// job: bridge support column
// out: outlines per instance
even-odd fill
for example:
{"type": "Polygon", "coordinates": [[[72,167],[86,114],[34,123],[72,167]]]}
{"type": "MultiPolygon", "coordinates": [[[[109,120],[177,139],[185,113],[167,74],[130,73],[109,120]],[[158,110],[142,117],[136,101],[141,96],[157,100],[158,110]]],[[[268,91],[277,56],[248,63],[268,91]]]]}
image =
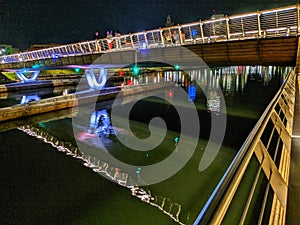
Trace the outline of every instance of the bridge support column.
{"type": "Polygon", "coordinates": [[[87,80],[88,83],[90,88],[96,90],[100,90],[105,86],[107,79],[107,69],[101,68],[93,69],[95,68],[89,68],[91,69],[87,69],[85,72],[87,80]],[[94,70],[98,70],[98,78],[97,76],[94,71],[94,70]]]}
{"type": "Polygon", "coordinates": [[[30,71],[22,70],[20,71],[16,71],[16,74],[21,81],[24,82],[32,82],[36,81],[38,76],[40,72],[41,71],[30,71]],[[23,73],[31,73],[33,74],[29,77],[28,77],[23,73]]]}

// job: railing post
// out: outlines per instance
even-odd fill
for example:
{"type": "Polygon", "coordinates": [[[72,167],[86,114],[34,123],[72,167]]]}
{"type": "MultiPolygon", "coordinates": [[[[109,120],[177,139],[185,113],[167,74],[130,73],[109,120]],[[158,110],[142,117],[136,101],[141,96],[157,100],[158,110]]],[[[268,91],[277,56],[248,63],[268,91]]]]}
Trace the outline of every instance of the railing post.
{"type": "Polygon", "coordinates": [[[257,11],[257,16],[258,30],[258,38],[262,37],[261,36],[261,28],[260,15],[261,15],[260,11],[257,11]]]}
{"type": "Polygon", "coordinates": [[[132,48],[135,49],[135,46],[133,41],[132,34],[130,34],[130,37],[132,48]]]}
{"type": "Polygon", "coordinates": [[[92,43],[89,42],[87,43],[90,53],[92,53],[92,50],[90,44],[92,43]]]}
{"type": "Polygon", "coordinates": [[[203,22],[200,20],[199,22],[201,35],[202,43],[205,43],[204,35],[203,28],[203,22]]]}
{"type": "Polygon", "coordinates": [[[71,45],[73,52],[72,54],[76,55],[76,50],[74,46],[75,45],[71,45]]]}
{"type": "Polygon", "coordinates": [[[97,38],[95,41],[95,47],[96,51],[95,49],[96,53],[99,53],[100,52],[100,48],[99,43],[97,38]]]}
{"type": "MultiPolygon", "coordinates": [[[[68,55],[66,56],[69,56],[69,52],[68,51],[67,46],[64,46],[66,54],[68,55]]],[[[42,55],[43,57],[43,53],[42,51],[42,55]]]]}
{"type": "Polygon", "coordinates": [[[82,44],[80,42],[79,45],[82,55],[84,52],[84,51],[82,47],[82,44]]]}
{"type": "Polygon", "coordinates": [[[183,43],[181,32],[181,27],[178,23],[178,32],[180,43],[180,44],[184,44],[183,43]]]}
{"type": "Polygon", "coordinates": [[[163,46],[165,46],[165,42],[164,37],[162,33],[163,31],[162,32],[161,28],[159,28],[160,32],[161,42],[163,46]]]}
{"type": "Polygon", "coordinates": [[[149,44],[148,46],[147,34],[145,30],[144,33],[144,37],[147,49],[148,49],[148,48],[149,44]]]}
{"type": "Polygon", "coordinates": [[[226,22],[226,28],[227,36],[227,40],[230,40],[230,30],[229,23],[229,19],[226,14],[225,18],[226,22]]]}

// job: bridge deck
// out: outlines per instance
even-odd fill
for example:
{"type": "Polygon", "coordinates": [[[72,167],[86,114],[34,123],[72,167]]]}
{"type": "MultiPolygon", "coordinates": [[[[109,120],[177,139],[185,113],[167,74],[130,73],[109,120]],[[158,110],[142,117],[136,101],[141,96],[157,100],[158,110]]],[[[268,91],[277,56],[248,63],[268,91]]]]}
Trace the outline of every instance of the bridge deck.
{"type": "Polygon", "coordinates": [[[289,183],[288,197],[287,214],[287,225],[299,225],[300,217],[299,208],[300,210],[300,178],[299,174],[300,168],[300,95],[299,91],[300,87],[299,78],[298,81],[299,88],[296,88],[296,98],[294,116],[293,133],[291,153],[291,163],[289,183]]]}

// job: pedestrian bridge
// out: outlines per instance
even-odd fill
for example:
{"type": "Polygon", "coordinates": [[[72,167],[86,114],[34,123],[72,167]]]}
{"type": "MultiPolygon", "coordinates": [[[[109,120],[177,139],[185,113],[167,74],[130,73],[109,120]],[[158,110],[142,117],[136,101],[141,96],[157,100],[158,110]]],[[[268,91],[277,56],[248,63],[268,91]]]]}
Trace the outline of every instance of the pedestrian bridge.
{"type": "MultiPolygon", "coordinates": [[[[112,61],[116,67],[137,61],[137,57],[141,57],[145,62],[149,59],[156,59],[161,62],[168,58],[171,64],[189,62],[190,58],[184,55],[173,57],[171,53],[182,46],[192,51],[210,66],[239,65],[283,65],[296,66],[296,70],[291,72],[287,80],[269,105],[212,194],[196,220],[193,224],[222,224],[226,219],[226,214],[234,210],[234,201],[240,201],[240,185],[247,176],[247,169],[253,166],[254,157],[257,161],[256,170],[250,185],[244,193],[246,197],[244,207],[238,220],[239,224],[247,224],[251,217],[255,208],[259,209],[256,220],[256,224],[287,224],[296,225],[299,221],[299,201],[299,170],[290,165],[300,165],[295,159],[299,159],[299,123],[295,123],[294,120],[299,121],[299,88],[298,84],[299,74],[299,39],[300,5],[295,5],[286,7],[226,17],[214,20],[200,21],[131,34],[127,34],[116,37],[63,45],[50,48],[24,52],[0,57],[0,70],[15,71],[22,77],[22,68],[30,68],[35,71],[60,67],[75,67],[89,68],[85,65],[93,64],[101,55],[108,55],[93,66],[103,69],[101,75],[105,76],[105,67],[111,66],[112,61]],[[180,34],[177,40],[173,39],[169,40],[165,37],[175,31],[180,34]],[[260,202],[256,202],[258,194],[262,197],[260,202]],[[159,59],[155,58],[155,53],[159,53],[159,59]],[[293,184],[294,189],[290,189],[289,183],[293,184]],[[168,54],[163,53],[169,50],[168,54]],[[294,159],[290,156],[294,154],[294,159]]],[[[89,72],[88,78],[96,80],[93,72],[89,72]]],[[[34,72],[32,78],[37,79],[38,72],[34,72]]],[[[98,85],[102,87],[102,80],[98,85]]]]}
{"type": "MultiPolygon", "coordinates": [[[[227,16],[218,19],[199,21],[187,24],[183,24],[130,34],[126,34],[111,38],[106,38],[76,43],[62,45],[54,47],[32,51],[26,51],[16,54],[4,56],[0,57],[0,70],[4,70],[26,68],[32,68],[36,70],[59,67],[77,65],[90,65],[103,54],[112,53],[103,64],[111,64],[112,59],[116,65],[132,62],[143,53],[147,55],[155,53],[160,49],[170,49],[182,46],[192,51],[203,60],[208,66],[243,65],[284,65],[293,66],[296,64],[298,44],[299,24],[299,5],[294,5],[276,9],[253,12],[239,15],[227,16]],[[175,38],[169,38],[170,35],[176,33],[175,38]]],[[[175,63],[189,61],[189,58],[182,57],[179,59],[176,57],[171,60],[175,63]]],[[[164,57],[172,58],[171,54],[164,57]]]]}

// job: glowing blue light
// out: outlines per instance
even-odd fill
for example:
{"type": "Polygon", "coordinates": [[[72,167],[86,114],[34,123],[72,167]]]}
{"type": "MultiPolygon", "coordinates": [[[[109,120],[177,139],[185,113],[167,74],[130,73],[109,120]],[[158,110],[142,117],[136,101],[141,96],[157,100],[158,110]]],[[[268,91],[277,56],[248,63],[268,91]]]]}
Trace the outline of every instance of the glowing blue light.
{"type": "Polygon", "coordinates": [[[196,86],[192,85],[193,86],[188,86],[188,95],[191,101],[194,101],[196,97],[196,86]]]}
{"type": "Polygon", "coordinates": [[[31,67],[35,69],[40,67],[40,65],[39,64],[35,64],[31,67]]]}
{"type": "Polygon", "coordinates": [[[142,49],[147,49],[147,46],[145,42],[143,43],[142,44],[142,49]]]}
{"type": "Polygon", "coordinates": [[[43,127],[45,127],[45,123],[44,122],[40,122],[38,123],[39,127],[45,128],[43,127]]]}
{"type": "Polygon", "coordinates": [[[176,65],[174,66],[175,70],[179,70],[180,66],[178,65],[176,65]]]}
{"type": "Polygon", "coordinates": [[[76,73],[79,73],[80,72],[80,68],[76,68],[74,69],[76,73]]]}
{"type": "Polygon", "coordinates": [[[41,98],[37,95],[30,95],[26,96],[23,96],[20,102],[20,104],[28,104],[30,102],[35,101],[39,101],[41,98]]]}
{"type": "Polygon", "coordinates": [[[193,37],[197,35],[198,34],[197,29],[196,31],[195,29],[191,31],[191,36],[193,37]]]}
{"type": "Polygon", "coordinates": [[[178,143],[179,141],[179,137],[175,137],[174,140],[175,143],[178,143]]]}
{"type": "Polygon", "coordinates": [[[135,64],[133,68],[132,68],[134,75],[138,75],[139,73],[140,68],[136,65],[135,64]]]}

